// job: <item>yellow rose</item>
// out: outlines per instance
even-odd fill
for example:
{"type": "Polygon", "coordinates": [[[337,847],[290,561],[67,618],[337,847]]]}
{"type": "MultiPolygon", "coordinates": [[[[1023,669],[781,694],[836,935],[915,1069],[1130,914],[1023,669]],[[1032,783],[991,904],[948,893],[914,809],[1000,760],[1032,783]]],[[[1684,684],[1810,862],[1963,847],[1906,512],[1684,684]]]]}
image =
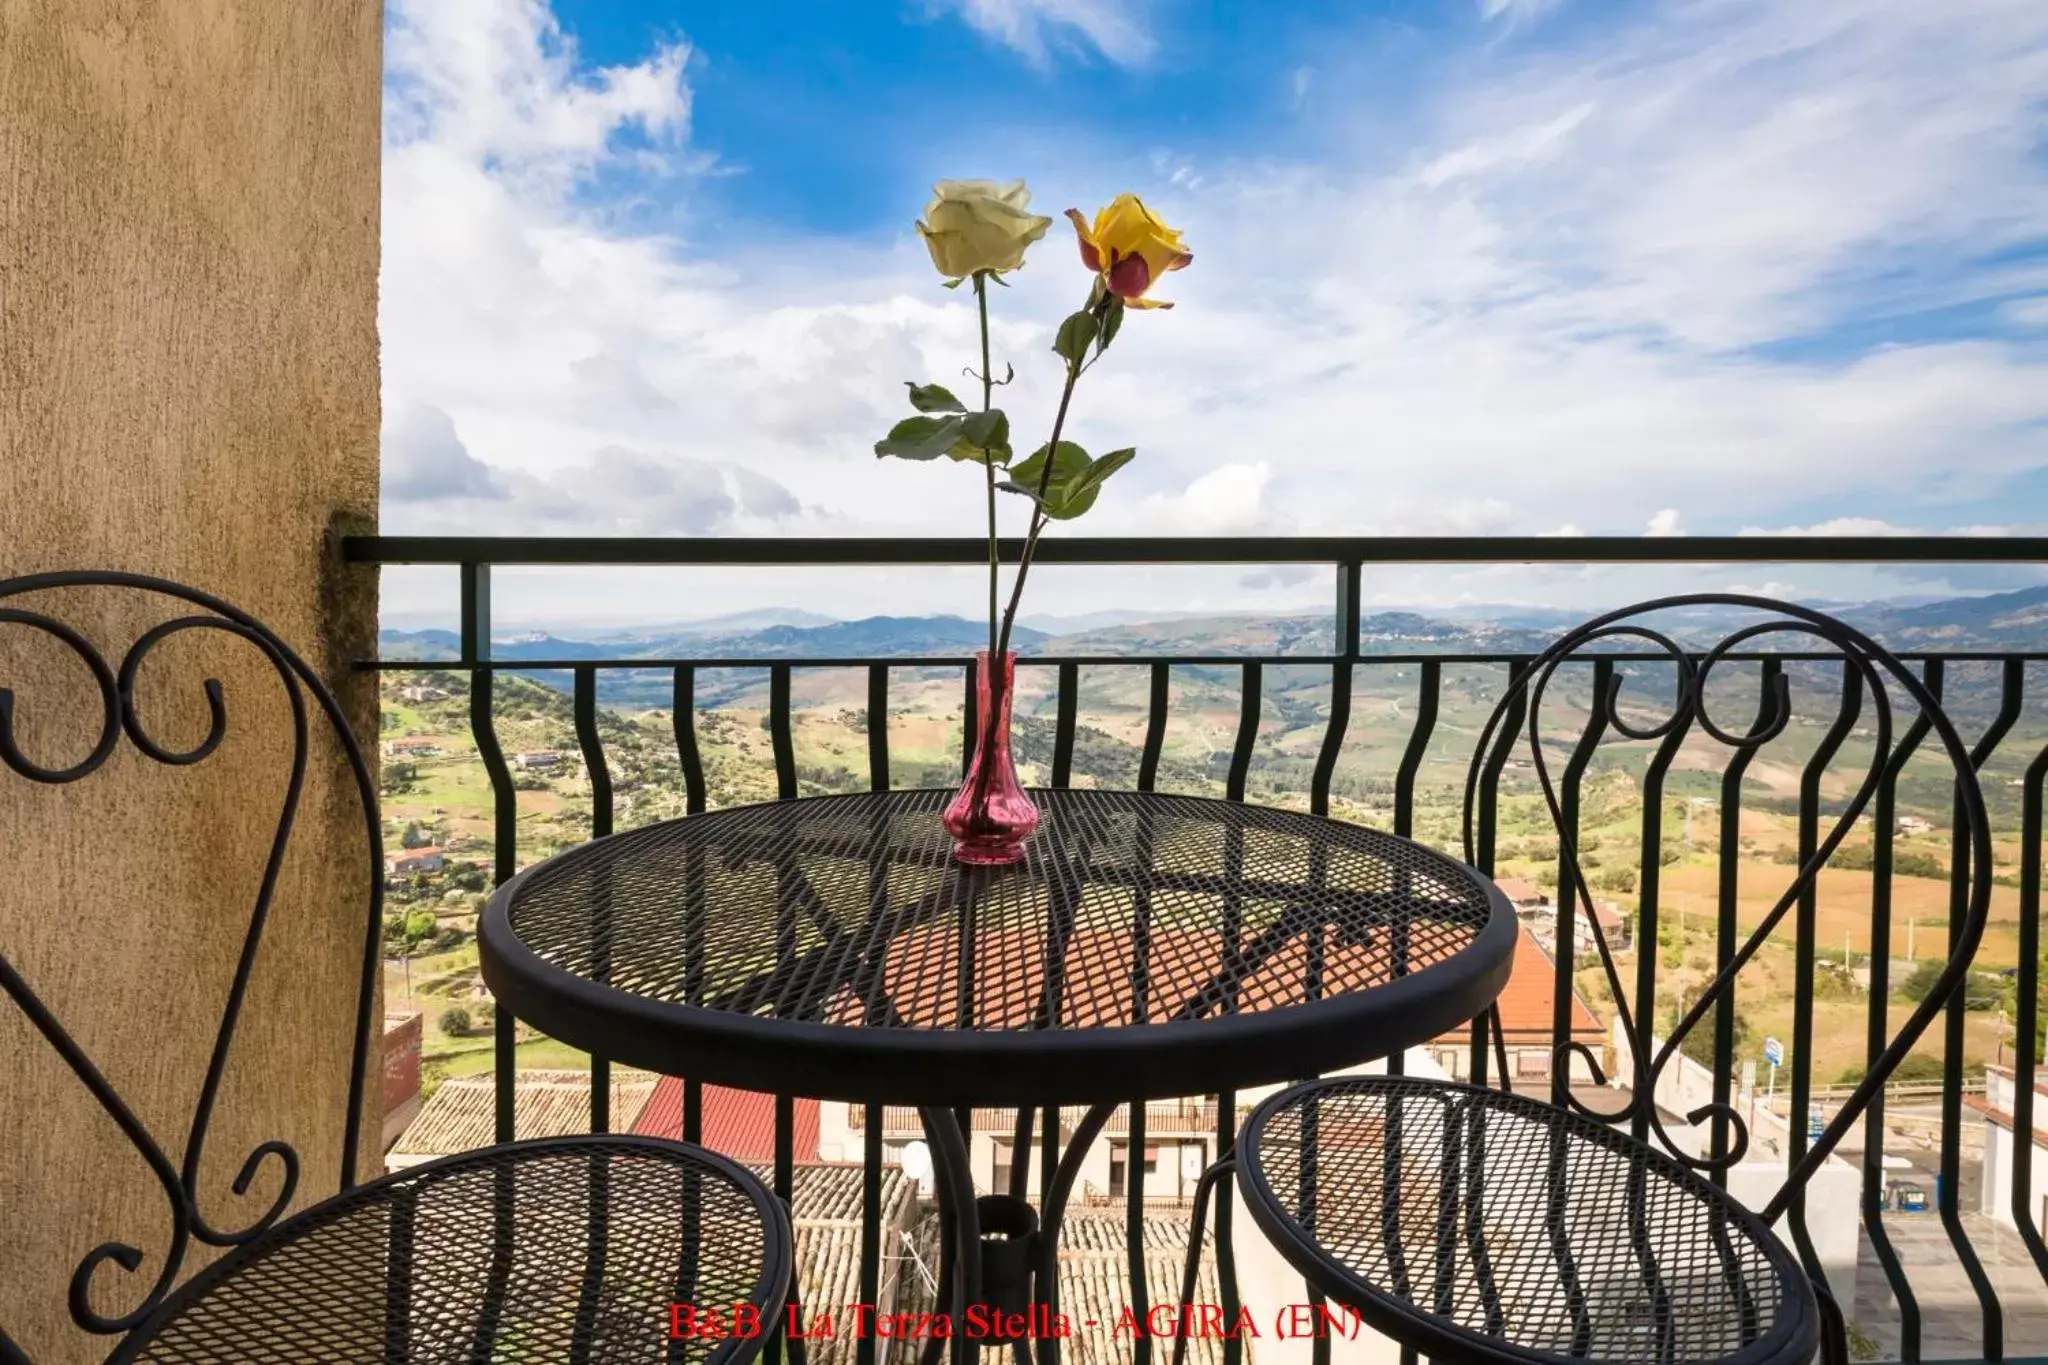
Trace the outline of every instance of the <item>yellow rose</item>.
{"type": "Polygon", "coordinates": [[[1127,306],[1139,308],[1172,307],[1170,302],[1145,298],[1146,291],[1165,273],[1185,267],[1193,261],[1178,232],[1161,223],[1134,194],[1124,193],[1098,212],[1091,227],[1077,209],[1066,210],[1076,229],[1082,261],[1089,269],[1098,273],[1108,291],[1123,299],[1127,306]]]}
{"type": "Polygon", "coordinates": [[[934,196],[917,228],[925,241],[937,271],[950,278],[964,278],[983,271],[1003,272],[1020,268],[1026,247],[1043,236],[1052,220],[1028,212],[1029,192],[1021,179],[1003,187],[987,180],[946,180],[934,185],[934,196]]]}

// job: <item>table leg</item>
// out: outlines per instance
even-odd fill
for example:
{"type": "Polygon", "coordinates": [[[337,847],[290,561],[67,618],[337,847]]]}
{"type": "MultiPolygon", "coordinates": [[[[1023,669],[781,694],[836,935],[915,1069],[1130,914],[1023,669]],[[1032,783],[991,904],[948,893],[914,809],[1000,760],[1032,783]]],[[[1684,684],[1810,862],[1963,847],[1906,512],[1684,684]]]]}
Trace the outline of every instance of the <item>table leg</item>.
{"type": "MultiPolygon", "coordinates": [[[[939,1285],[952,1325],[953,1359],[957,1365],[965,1365],[974,1346],[966,1340],[966,1308],[971,1294],[978,1292],[981,1276],[981,1233],[969,1153],[957,1119],[950,1109],[924,1108],[919,1111],[933,1156],[935,1181],[941,1209],[942,1232],[950,1233],[951,1248],[942,1245],[939,1285]]],[[[936,1334],[926,1342],[920,1354],[920,1365],[936,1365],[945,1343],[936,1334]]]]}

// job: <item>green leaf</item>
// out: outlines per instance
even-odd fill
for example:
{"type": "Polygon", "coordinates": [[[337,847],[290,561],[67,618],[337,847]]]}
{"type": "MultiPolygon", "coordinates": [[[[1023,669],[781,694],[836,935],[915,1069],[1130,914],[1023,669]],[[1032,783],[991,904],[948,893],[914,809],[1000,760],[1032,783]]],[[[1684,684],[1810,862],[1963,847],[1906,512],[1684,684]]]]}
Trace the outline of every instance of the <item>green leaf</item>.
{"type": "Polygon", "coordinates": [[[1036,492],[1035,487],[1027,487],[1013,480],[1003,480],[996,484],[998,490],[1024,496],[1043,506],[1036,492]]]}
{"type": "Polygon", "coordinates": [[[1087,349],[1097,336],[1098,324],[1093,314],[1084,310],[1071,315],[1063,321],[1058,331],[1053,350],[1071,364],[1078,364],[1086,357],[1087,349]]]}
{"type": "Polygon", "coordinates": [[[892,456],[915,460],[931,460],[948,453],[958,440],[962,421],[960,417],[919,416],[905,419],[893,426],[885,439],[876,443],[875,450],[878,457],[892,456]]]}
{"type": "Polygon", "coordinates": [[[1009,442],[1009,424],[1006,414],[998,408],[983,412],[970,414],[961,419],[961,427],[958,443],[947,453],[955,460],[993,463],[1006,466],[1012,454],[1009,442]]]}
{"type": "MultiPolygon", "coordinates": [[[[1049,518],[1060,520],[1072,519],[1086,512],[1095,500],[1096,491],[1093,485],[1077,489],[1074,484],[1093,468],[1095,463],[1077,443],[1062,441],[1052,461],[1051,474],[1046,476],[1047,447],[1042,446],[1023,462],[1011,467],[1012,481],[998,486],[1034,499],[1049,518]],[[1042,477],[1045,491],[1041,498],[1038,492],[1042,477]]],[[[1124,461],[1119,459],[1110,472],[1124,461]]]]}
{"type": "MultiPolygon", "coordinates": [[[[1048,497],[1054,491],[1063,487],[1067,480],[1086,469],[1091,464],[1087,452],[1075,442],[1062,441],[1051,475],[1047,482],[1048,497]]],[[[1049,449],[1043,445],[1023,461],[1010,467],[1012,478],[1025,489],[1035,493],[1043,477],[1049,449]]]]}
{"type": "Polygon", "coordinates": [[[943,283],[943,287],[952,290],[956,289],[965,282],[965,277],[946,280],[943,283]]]}
{"type": "Polygon", "coordinates": [[[966,407],[955,395],[945,388],[936,384],[922,385],[906,381],[912,406],[921,413],[966,413],[966,407]]]}
{"type": "Polygon", "coordinates": [[[1107,478],[1134,459],[1136,454],[1135,448],[1124,448],[1107,454],[1095,460],[1083,471],[1067,483],[1067,496],[1070,501],[1096,491],[1107,478]]]}
{"type": "Polygon", "coordinates": [[[1104,315],[1096,345],[1096,353],[1099,357],[1111,344],[1123,323],[1126,307],[1124,300],[1120,297],[1113,297],[1104,315]]]}

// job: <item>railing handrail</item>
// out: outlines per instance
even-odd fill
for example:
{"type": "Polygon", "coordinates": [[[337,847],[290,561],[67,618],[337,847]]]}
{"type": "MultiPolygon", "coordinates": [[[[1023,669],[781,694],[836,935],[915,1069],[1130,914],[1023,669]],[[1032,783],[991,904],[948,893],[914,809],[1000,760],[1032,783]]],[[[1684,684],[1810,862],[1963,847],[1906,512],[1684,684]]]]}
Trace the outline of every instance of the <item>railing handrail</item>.
{"type": "MultiPolygon", "coordinates": [[[[1045,539],[1034,554],[1041,563],[1076,564],[1415,563],[1889,563],[2048,562],[2048,537],[1938,536],[1821,536],[1724,535],[1665,537],[1622,536],[1162,537],[1078,537],[1045,539]]],[[[968,537],[706,537],[448,536],[364,535],[343,538],[343,554],[349,562],[382,565],[731,566],[986,565],[988,542],[968,537]]],[[[1001,557],[1014,563],[1023,546],[1020,538],[1001,539],[1001,557]]]]}

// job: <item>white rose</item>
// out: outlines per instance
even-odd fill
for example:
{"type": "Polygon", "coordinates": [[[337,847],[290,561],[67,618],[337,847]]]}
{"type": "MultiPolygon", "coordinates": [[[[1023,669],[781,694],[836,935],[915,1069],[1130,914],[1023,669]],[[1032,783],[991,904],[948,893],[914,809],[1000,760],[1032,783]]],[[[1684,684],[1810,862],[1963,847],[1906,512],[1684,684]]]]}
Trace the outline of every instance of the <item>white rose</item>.
{"type": "Polygon", "coordinates": [[[946,180],[934,185],[934,196],[917,227],[926,242],[936,269],[949,278],[964,278],[983,271],[1002,272],[1020,268],[1026,247],[1044,235],[1052,220],[1028,212],[1029,192],[1022,180],[1003,186],[987,180],[946,180]]]}

